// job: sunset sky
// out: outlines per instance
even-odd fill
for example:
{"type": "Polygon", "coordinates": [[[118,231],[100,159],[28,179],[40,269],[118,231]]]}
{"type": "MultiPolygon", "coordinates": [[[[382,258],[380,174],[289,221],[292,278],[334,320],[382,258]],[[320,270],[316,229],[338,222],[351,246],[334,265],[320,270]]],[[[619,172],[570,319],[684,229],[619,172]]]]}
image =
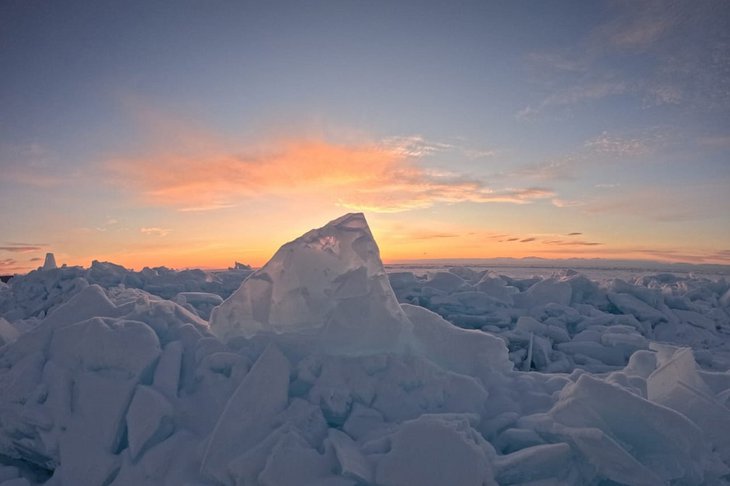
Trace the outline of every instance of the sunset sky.
{"type": "Polygon", "coordinates": [[[93,259],[112,261],[129,267],[156,266],[224,268],[235,260],[261,266],[283,243],[348,211],[365,212],[385,260],[536,256],[548,258],[590,257],[721,263],[730,264],[730,9],[724,0],[648,1],[359,1],[241,2],[212,0],[140,1],[3,0],[0,11],[0,275],[38,267],[45,252],[53,250],[59,263],[88,265],[93,259]]]}

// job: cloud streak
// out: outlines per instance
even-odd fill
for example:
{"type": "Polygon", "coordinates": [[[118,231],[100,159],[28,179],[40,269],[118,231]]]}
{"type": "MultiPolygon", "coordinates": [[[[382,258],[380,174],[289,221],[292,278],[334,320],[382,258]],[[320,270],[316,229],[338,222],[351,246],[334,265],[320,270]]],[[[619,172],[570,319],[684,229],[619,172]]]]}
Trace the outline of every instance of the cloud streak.
{"type": "Polygon", "coordinates": [[[64,174],[60,168],[60,164],[57,156],[39,144],[32,143],[26,145],[0,144],[0,171],[2,172],[3,180],[14,184],[36,188],[45,189],[56,187],[69,181],[69,174],[64,174]]]}
{"type": "MultiPolygon", "coordinates": [[[[500,243],[532,243],[534,242],[550,246],[571,247],[600,246],[604,243],[573,239],[557,239],[559,235],[540,235],[528,236],[524,236],[504,238],[499,240],[500,243]]],[[[575,232],[569,233],[565,236],[577,236],[583,234],[579,232],[575,232]]],[[[509,235],[500,235],[504,237],[509,235]]]]}
{"type": "Polygon", "coordinates": [[[625,82],[605,81],[599,81],[588,84],[580,84],[563,89],[548,96],[535,106],[529,105],[518,111],[515,116],[519,120],[526,120],[534,118],[550,108],[564,107],[594,100],[599,100],[613,96],[622,95],[632,90],[630,85],[625,82]]]}
{"type": "Polygon", "coordinates": [[[429,141],[420,135],[389,137],[382,141],[382,145],[389,151],[401,156],[419,158],[429,156],[454,148],[454,146],[446,143],[429,141]]]}
{"type": "Polygon", "coordinates": [[[576,240],[546,240],[542,242],[547,245],[568,246],[596,246],[603,244],[599,242],[595,242],[576,240]]]}
{"type": "Polygon", "coordinates": [[[13,259],[0,259],[0,269],[2,269],[13,266],[17,263],[17,261],[13,259]]]}
{"type": "Polygon", "coordinates": [[[591,152],[615,155],[625,157],[635,157],[649,153],[651,149],[649,144],[646,138],[637,137],[633,138],[628,138],[613,136],[607,132],[603,132],[600,136],[596,137],[585,142],[584,147],[591,152]]]}
{"type": "Polygon", "coordinates": [[[589,201],[580,208],[588,214],[614,214],[647,219],[662,222],[680,222],[716,218],[722,218],[730,200],[723,182],[713,184],[687,185],[675,188],[647,186],[639,190],[625,191],[613,193],[608,197],[589,201]]]}
{"type": "Polygon", "coordinates": [[[43,246],[39,245],[14,244],[13,244],[6,246],[0,246],[0,251],[10,252],[17,253],[30,253],[43,250],[43,246]]]}
{"type": "MultiPolygon", "coordinates": [[[[598,135],[585,140],[580,147],[570,153],[534,164],[526,165],[508,172],[503,172],[496,176],[503,178],[521,177],[543,182],[552,181],[572,181],[578,179],[582,173],[601,165],[608,163],[615,164],[648,160],[648,156],[671,147],[674,141],[681,136],[666,128],[653,128],[651,129],[618,134],[605,131],[598,135]]],[[[580,203],[556,198],[552,203],[558,207],[566,207],[580,205],[580,203]]],[[[620,184],[600,183],[594,186],[600,188],[615,188],[620,184]]]]}

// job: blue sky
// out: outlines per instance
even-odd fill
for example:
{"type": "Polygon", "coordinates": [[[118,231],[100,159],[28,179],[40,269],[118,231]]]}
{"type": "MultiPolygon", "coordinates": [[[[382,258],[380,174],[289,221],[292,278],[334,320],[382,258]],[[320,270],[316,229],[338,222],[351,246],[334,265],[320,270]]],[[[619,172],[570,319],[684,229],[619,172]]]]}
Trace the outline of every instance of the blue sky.
{"type": "Polygon", "coordinates": [[[9,0],[0,7],[0,194],[1,215],[0,268],[11,273],[33,267],[45,251],[55,251],[62,261],[86,264],[95,257],[130,265],[218,266],[235,259],[261,263],[283,242],[348,210],[365,210],[386,259],[514,256],[638,258],[729,263],[730,251],[730,10],[723,1],[473,2],[245,2],[199,1],[62,2],[9,0]]]}

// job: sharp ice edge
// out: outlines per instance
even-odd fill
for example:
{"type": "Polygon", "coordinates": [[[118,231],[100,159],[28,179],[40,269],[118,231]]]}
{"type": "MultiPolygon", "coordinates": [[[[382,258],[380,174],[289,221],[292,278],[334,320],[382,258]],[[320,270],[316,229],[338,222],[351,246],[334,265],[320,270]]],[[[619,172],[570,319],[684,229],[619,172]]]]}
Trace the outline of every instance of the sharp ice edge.
{"type": "Polygon", "coordinates": [[[94,262],[90,268],[45,266],[0,288],[0,360],[0,484],[232,484],[290,485],[596,484],[720,484],[730,479],[730,413],[729,334],[730,288],[726,280],[664,274],[623,281],[594,282],[572,271],[546,278],[520,279],[462,267],[421,275],[405,272],[386,273],[363,214],[348,214],[283,246],[266,266],[254,273],[240,264],[227,272],[176,271],[160,268],[132,272],[112,264],[94,262]]]}

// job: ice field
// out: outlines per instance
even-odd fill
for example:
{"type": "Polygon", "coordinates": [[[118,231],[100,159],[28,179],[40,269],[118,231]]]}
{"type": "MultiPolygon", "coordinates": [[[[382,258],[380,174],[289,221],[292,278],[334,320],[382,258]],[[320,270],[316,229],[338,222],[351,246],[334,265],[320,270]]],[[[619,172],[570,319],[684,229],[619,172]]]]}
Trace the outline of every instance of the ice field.
{"type": "Polygon", "coordinates": [[[722,485],[730,482],[730,282],[724,276],[681,273],[621,274],[622,278],[563,269],[533,278],[528,270],[512,273],[467,267],[386,270],[363,214],[348,214],[283,245],[266,265],[256,272],[243,266],[222,272],[157,268],[134,272],[110,263],[95,262],[89,267],[58,267],[50,256],[41,269],[0,284],[0,485],[97,485],[433,486],[454,485],[722,485]]]}

